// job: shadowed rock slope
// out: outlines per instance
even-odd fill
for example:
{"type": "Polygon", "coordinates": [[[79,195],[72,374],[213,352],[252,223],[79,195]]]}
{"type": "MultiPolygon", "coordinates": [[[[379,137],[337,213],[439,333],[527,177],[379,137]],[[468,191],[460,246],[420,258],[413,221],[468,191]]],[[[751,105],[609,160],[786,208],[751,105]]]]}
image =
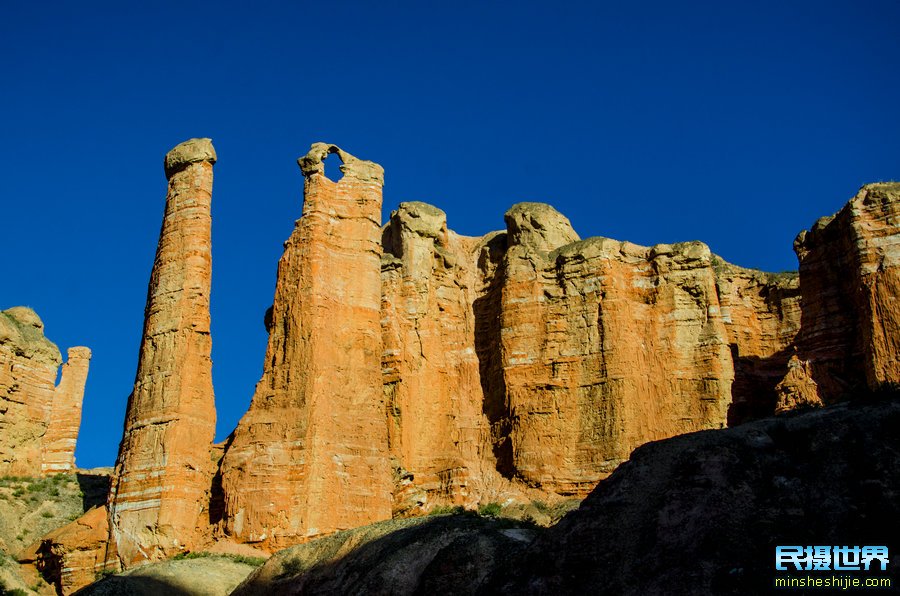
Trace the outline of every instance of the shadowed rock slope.
{"type": "MultiPolygon", "coordinates": [[[[769,593],[774,581],[774,551],[775,545],[893,545],[900,534],[900,398],[862,401],[766,419],[725,430],[703,431],[651,443],[637,449],[629,461],[595,489],[579,509],[548,530],[497,530],[494,522],[463,516],[387,522],[400,528],[390,533],[362,528],[281,551],[233,593],[243,596],[268,593],[417,594],[730,594],[769,593]]],[[[888,570],[896,585],[900,575],[896,558],[888,570]]]]}

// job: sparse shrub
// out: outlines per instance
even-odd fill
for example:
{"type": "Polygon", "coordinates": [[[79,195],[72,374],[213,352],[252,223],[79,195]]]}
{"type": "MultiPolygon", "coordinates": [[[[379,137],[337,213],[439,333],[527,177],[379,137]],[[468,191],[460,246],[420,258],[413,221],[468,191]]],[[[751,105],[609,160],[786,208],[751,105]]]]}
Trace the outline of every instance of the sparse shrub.
{"type": "Polygon", "coordinates": [[[250,566],[257,567],[261,566],[268,560],[264,557],[255,557],[239,555],[229,555],[229,559],[230,558],[236,562],[245,564],[250,566]]]}
{"type": "Polygon", "coordinates": [[[54,517],[54,514],[51,512],[46,510],[41,512],[41,516],[44,518],[49,518],[47,519],[54,517]]]}
{"type": "Polygon", "coordinates": [[[428,515],[458,515],[466,513],[466,509],[461,506],[438,506],[434,508],[430,511],[428,515]]]}
{"type": "Polygon", "coordinates": [[[489,517],[499,517],[502,510],[502,508],[500,504],[496,502],[490,502],[479,506],[478,510],[478,514],[482,516],[489,517]]]}
{"type": "Polygon", "coordinates": [[[95,573],[95,580],[99,581],[108,577],[115,575],[116,572],[112,569],[104,569],[95,573]]]}
{"type": "Polygon", "coordinates": [[[531,505],[539,512],[546,515],[550,515],[550,509],[549,505],[545,502],[541,500],[532,500],[531,505]]]}
{"type": "Polygon", "coordinates": [[[281,578],[293,576],[300,574],[303,570],[303,565],[301,559],[289,559],[282,562],[281,568],[282,570],[279,576],[281,578]]]}
{"type": "Polygon", "coordinates": [[[222,553],[215,553],[204,551],[198,552],[184,552],[176,554],[172,559],[175,560],[187,560],[212,557],[221,558],[226,558],[234,561],[240,563],[256,567],[261,566],[267,559],[263,557],[255,557],[222,553]]]}
{"type": "Polygon", "coordinates": [[[213,556],[212,553],[204,552],[196,552],[186,551],[176,554],[173,558],[172,556],[173,560],[188,560],[206,557],[213,556]]]}

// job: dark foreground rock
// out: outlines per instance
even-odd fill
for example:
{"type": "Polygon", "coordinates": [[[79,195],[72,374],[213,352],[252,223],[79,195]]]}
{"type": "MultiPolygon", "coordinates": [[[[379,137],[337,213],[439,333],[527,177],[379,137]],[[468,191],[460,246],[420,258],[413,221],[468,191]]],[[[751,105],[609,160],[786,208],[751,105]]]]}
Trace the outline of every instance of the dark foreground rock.
{"type": "MultiPolygon", "coordinates": [[[[810,412],[767,419],[726,430],[695,433],[641,446],[610,478],[599,485],[580,507],[538,538],[520,555],[500,565],[480,588],[484,594],[580,594],[601,592],[611,594],[760,594],[772,592],[775,578],[774,552],[776,545],[888,545],[893,556],[888,572],[866,576],[891,575],[895,588],[900,585],[900,403],[894,399],[867,403],[844,404],[810,412]]],[[[830,577],[831,571],[811,574],[830,577]]]]}
{"type": "Polygon", "coordinates": [[[474,513],[387,521],[349,530],[280,551],[232,592],[234,596],[256,596],[310,594],[354,594],[377,595],[420,594],[470,594],[500,561],[519,552],[536,536],[536,529],[505,519],[478,518],[474,513]]]}
{"type": "Polygon", "coordinates": [[[237,588],[234,595],[291,594],[710,594],[770,594],[775,578],[774,552],[777,545],[889,545],[894,559],[887,572],[865,576],[890,575],[896,587],[900,582],[900,399],[856,402],[762,420],[726,430],[699,432],[645,445],[594,490],[582,506],[549,530],[504,528],[506,522],[463,515],[390,521],[348,531],[279,552],[237,588]]]}

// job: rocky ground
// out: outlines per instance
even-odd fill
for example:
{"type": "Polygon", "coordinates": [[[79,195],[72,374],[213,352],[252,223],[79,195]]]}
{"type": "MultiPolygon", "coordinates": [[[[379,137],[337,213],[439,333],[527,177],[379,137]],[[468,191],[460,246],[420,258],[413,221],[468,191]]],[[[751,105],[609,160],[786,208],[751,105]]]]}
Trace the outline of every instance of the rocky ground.
{"type": "Polygon", "coordinates": [[[33,570],[18,565],[17,560],[23,552],[27,551],[38,542],[41,537],[78,517],[88,509],[105,501],[108,490],[109,477],[105,470],[84,470],[74,474],[62,474],[41,478],[7,476],[0,478],[0,558],[0,593],[18,590],[22,593],[55,594],[54,590],[33,570]]]}
{"type": "Polygon", "coordinates": [[[209,555],[178,559],[174,559],[136,568],[118,575],[107,577],[79,591],[79,596],[119,596],[123,595],[138,596],[227,596],[263,561],[240,557],[231,557],[223,555],[209,555]]]}

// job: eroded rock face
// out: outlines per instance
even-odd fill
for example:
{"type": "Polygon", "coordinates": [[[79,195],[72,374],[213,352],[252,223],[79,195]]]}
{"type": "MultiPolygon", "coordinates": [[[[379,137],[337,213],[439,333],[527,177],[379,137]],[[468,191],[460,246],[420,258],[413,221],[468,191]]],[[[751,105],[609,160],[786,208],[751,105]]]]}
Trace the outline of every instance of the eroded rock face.
{"type": "Polygon", "coordinates": [[[809,361],[802,361],[794,354],[788,363],[788,372],[775,388],[777,397],[775,412],[781,413],[802,408],[823,406],[816,382],[813,379],[812,370],[809,361]]]}
{"type": "Polygon", "coordinates": [[[209,304],[211,276],[211,194],[215,152],[209,139],[192,139],[175,147],[164,159],[168,185],[163,223],[149,286],[144,327],[134,388],[128,402],[123,439],[120,445],[110,501],[110,540],[116,545],[122,565],[126,567],[195,547],[209,523],[202,515],[208,504],[213,468],[209,454],[215,431],[215,414],[210,355],[211,349],[209,304]]]}
{"type": "Polygon", "coordinates": [[[778,400],[776,387],[783,379],[790,358],[795,351],[795,340],[800,328],[801,304],[798,275],[794,272],[774,274],[737,267],[714,257],[714,267],[722,317],[725,322],[734,366],[735,377],[731,392],[732,403],[729,410],[729,424],[732,425],[773,414],[778,400]]]}
{"type": "Polygon", "coordinates": [[[53,405],[49,424],[44,440],[44,455],[42,463],[43,474],[65,473],[75,469],[75,461],[74,454],[81,421],[81,415],[84,393],[92,351],[85,347],[75,347],[68,350],[68,360],[63,366],[59,385],[55,388],[53,405]]]}
{"type": "Polygon", "coordinates": [[[93,508],[77,519],[43,537],[36,553],[37,565],[43,576],[53,582],[59,593],[65,596],[73,593],[85,586],[94,582],[106,570],[115,571],[119,569],[115,561],[115,543],[109,540],[108,510],[103,506],[93,508]]]}
{"type": "Polygon", "coordinates": [[[504,381],[510,418],[511,469],[527,483],[561,494],[585,494],[641,443],[703,428],[718,428],[724,425],[733,372],[708,249],[701,242],[645,247],[598,237],[579,242],[566,219],[547,206],[515,205],[507,215],[509,246],[504,258],[500,340],[504,381]]]}
{"type": "Polygon", "coordinates": [[[25,307],[16,307],[0,312],[0,475],[38,476],[74,470],[74,456],[90,356],[90,350],[81,346],[69,349],[69,361],[63,368],[63,375],[59,386],[55,386],[58,370],[62,360],[58,347],[44,336],[42,321],[32,309],[25,307]]]}
{"type": "Polygon", "coordinates": [[[381,258],[380,227],[383,169],[375,163],[359,160],[334,146],[318,143],[298,162],[305,177],[303,213],[287,243],[279,267],[263,376],[259,382],[250,407],[233,434],[221,466],[226,532],[233,538],[270,547],[289,545],[308,537],[391,518],[391,474],[389,466],[386,417],[381,388],[380,262],[381,258]],[[324,175],[323,159],[334,152],[343,160],[341,181],[333,182],[324,175]]]}
{"type": "Polygon", "coordinates": [[[419,513],[439,504],[474,506],[502,481],[494,464],[488,420],[483,410],[484,399],[476,349],[476,324],[474,308],[480,277],[477,262],[483,239],[460,236],[448,230],[443,211],[424,203],[408,201],[392,213],[383,235],[385,253],[382,262],[382,330],[383,334],[382,377],[388,416],[389,442],[395,480],[394,511],[398,514],[419,513]]]}
{"type": "Polygon", "coordinates": [[[820,219],[809,231],[801,232],[794,244],[800,263],[800,286],[804,298],[802,328],[799,339],[800,357],[809,362],[812,380],[817,384],[820,400],[828,405],[862,387],[873,389],[882,384],[900,381],[900,310],[896,303],[900,285],[900,183],[878,183],[864,186],[850,202],[834,216],[820,219]]]}

